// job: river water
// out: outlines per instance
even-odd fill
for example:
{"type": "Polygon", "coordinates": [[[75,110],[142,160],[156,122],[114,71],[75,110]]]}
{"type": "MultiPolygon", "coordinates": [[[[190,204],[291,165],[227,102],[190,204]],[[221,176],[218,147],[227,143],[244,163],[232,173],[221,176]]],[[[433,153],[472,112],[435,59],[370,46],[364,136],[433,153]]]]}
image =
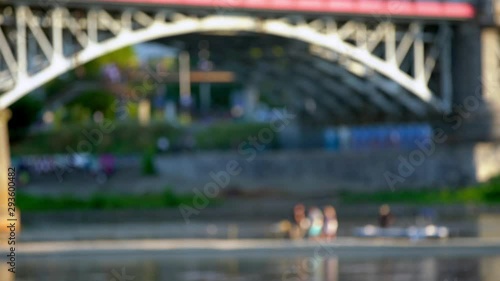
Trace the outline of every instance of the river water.
{"type": "MultiPolygon", "coordinates": [[[[423,256],[413,257],[409,256],[372,258],[354,257],[332,257],[317,259],[308,256],[258,257],[209,257],[185,256],[177,258],[158,255],[149,257],[130,257],[117,255],[93,257],[89,256],[72,257],[18,258],[16,281],[62,281],[496,281],[500,280],[500,256],[464,257],[427,257],[423,256]]],[[[5,275],[2,280],[12,280],[10,275],[5,275]]],[[[1,268],[3,275],[7,268],[1,268]]]]}

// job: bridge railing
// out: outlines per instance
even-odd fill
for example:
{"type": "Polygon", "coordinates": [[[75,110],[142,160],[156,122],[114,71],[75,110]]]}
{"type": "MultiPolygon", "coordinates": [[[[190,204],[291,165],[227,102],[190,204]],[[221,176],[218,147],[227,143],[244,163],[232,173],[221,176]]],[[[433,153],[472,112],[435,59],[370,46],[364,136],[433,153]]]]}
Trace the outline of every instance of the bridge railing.
{"type": "MultiPolygon", "coordinates": [[[[224,7],[222,6],[233,7],[252,4],[256,5],[279,6],[287,7],[292,5],[307,6],[324,6],[333,5],[342,2],[348,3],[365,2],[389,2],[393,3],[398,2],[462,2],[475,3],[483,0],[90,0],[89,2],[107,2],[114,3],[118,2],[123,3],[152,4],[161,4],[192,5],[196,5],[207,6],[205,5],[224,7]]],[[[65,0],[68,2],[82,2],[82,0],[65,0]]],[[[494,0],[485,0],[488,1],[496,1],[494,0]]]]}
{"type": "MultiPolygon", "coordinates": [[[[301,11],[352,13],[371,14],[388,14],[414,16],[429,16],[438,17],[442,14],[443,17],[471,18],[474,14],[474,7],[479,0],[88,0],[85,2],[118,3],[127,3],[141,5],[161,5],[178,6],[209,7],[216,8],[220,10],[243,9],[266,10],[301,11]]],[[[76,2],[80,2],[83,0],[72,0],[76,2]]]]}

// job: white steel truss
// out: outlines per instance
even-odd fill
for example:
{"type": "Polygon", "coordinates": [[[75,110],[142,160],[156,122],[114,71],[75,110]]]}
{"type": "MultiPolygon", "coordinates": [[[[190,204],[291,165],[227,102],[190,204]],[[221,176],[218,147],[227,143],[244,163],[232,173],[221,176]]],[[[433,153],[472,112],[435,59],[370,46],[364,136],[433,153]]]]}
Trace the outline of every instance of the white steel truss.
{"type": "MultiPolygon", "coordinates": [[[[169,10],[147,12],[134,9],[108,10],[93,7],[74,9],[55,7],[43,12],[29,6],[20,5],[0,7],[0,92],[0,109],[6,108],[20,98],[58,76],[103,55],[124,47],[165,37],[201,32],[255,32],[299,40],[331,52],[342,65],[351,72],[362,77],[375,73],[395,83],[439,112],[448,112],[451,98],[450,78],[444,82],[448,87],[442,88],[438,96],[429,89],[429,82],[439,57],[449,54],[448,41],[449,28],[443,24],[432,38],[430,45],[422,24],[416,22],[409,25],[408,29],[401,34],[394,24],[385,22],[369,25],[359,21],[338,22],[331,18],[322,18],[310,21],[300,18],[265,18],[248,15],[214,15],[200,16],[188,15],[169,10]]],[[[439,63],[443,67],[448,67],[448,63],[439,63]]]]}

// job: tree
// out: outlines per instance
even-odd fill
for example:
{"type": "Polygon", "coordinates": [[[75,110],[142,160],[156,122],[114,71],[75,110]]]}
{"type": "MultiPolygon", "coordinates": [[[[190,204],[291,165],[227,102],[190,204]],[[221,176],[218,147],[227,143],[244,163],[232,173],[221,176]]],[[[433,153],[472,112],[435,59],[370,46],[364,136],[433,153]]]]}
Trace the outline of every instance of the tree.
{"type": "Polygon", "coordinates": [[[99,111],[103,113],[106,118],[110,118],[114,117],[113,112],[113,106],[115,102],[116,98],[109,91],[103,90],[91,90],[84,92],[69,103],[68,102],[68,107],[72,107],[77,105],[88,109],[92,113],[99,111]]]}
{"type": "Polygon", "coordinates": [[[12,105],[11,105],[10,109],[12,112],[12,117],[9,123],[10,138],[13,143],[22,139],[27,133],[32,124],[36,121],[41,111],[43,106],[42,102],[38,99],[30,95],[26,95],[12,105]]]}
{"type": "Polygon", "coordinates": [[[134,68],[139,66],[139,61],[135,52],[132,46],[130,46],[118,50],[98,58],[88,63],[84,67],[87,75],[95,77],[100,73],[102,67],[108,64],[114,63],[121,69],[125,69],[134,68]]]}

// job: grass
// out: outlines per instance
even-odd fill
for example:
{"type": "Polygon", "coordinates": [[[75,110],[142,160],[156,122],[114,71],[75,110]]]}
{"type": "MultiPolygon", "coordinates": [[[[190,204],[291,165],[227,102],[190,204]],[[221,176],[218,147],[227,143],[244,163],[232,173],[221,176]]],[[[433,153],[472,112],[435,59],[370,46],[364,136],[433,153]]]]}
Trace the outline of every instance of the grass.
{"type": "Polygon", "coordinates": [[[480,185],[452,189],[448,188],[440,189],[433,188],[415,189],[398,189],[394,191],[380,191],[369,193],[365,193],[345,191],[340,192],[340,199],[345,203],[392,203],[423,204],[467,204],[471,203],[480,204],[496,204],[500,203],[500,175],[480,185]]]}
{"type": "MultiPolygon", "coordinates": [[[[30,195],[19,191],[16,197],[17,207],[23,211],[46,211],[69,210],[102,210],[125,209],[147,209],[170,208],[178,207],[182,204],[189,206],[193,206],[193,196],[189,195],[177,195],[167,188],[163,193],[136,195],[115,195],[95,194],[87,199],[81,199],[70,196],[52,197],[30,195]]],[[[210,203],[215,202],[212,199],[210,203]]]]}

